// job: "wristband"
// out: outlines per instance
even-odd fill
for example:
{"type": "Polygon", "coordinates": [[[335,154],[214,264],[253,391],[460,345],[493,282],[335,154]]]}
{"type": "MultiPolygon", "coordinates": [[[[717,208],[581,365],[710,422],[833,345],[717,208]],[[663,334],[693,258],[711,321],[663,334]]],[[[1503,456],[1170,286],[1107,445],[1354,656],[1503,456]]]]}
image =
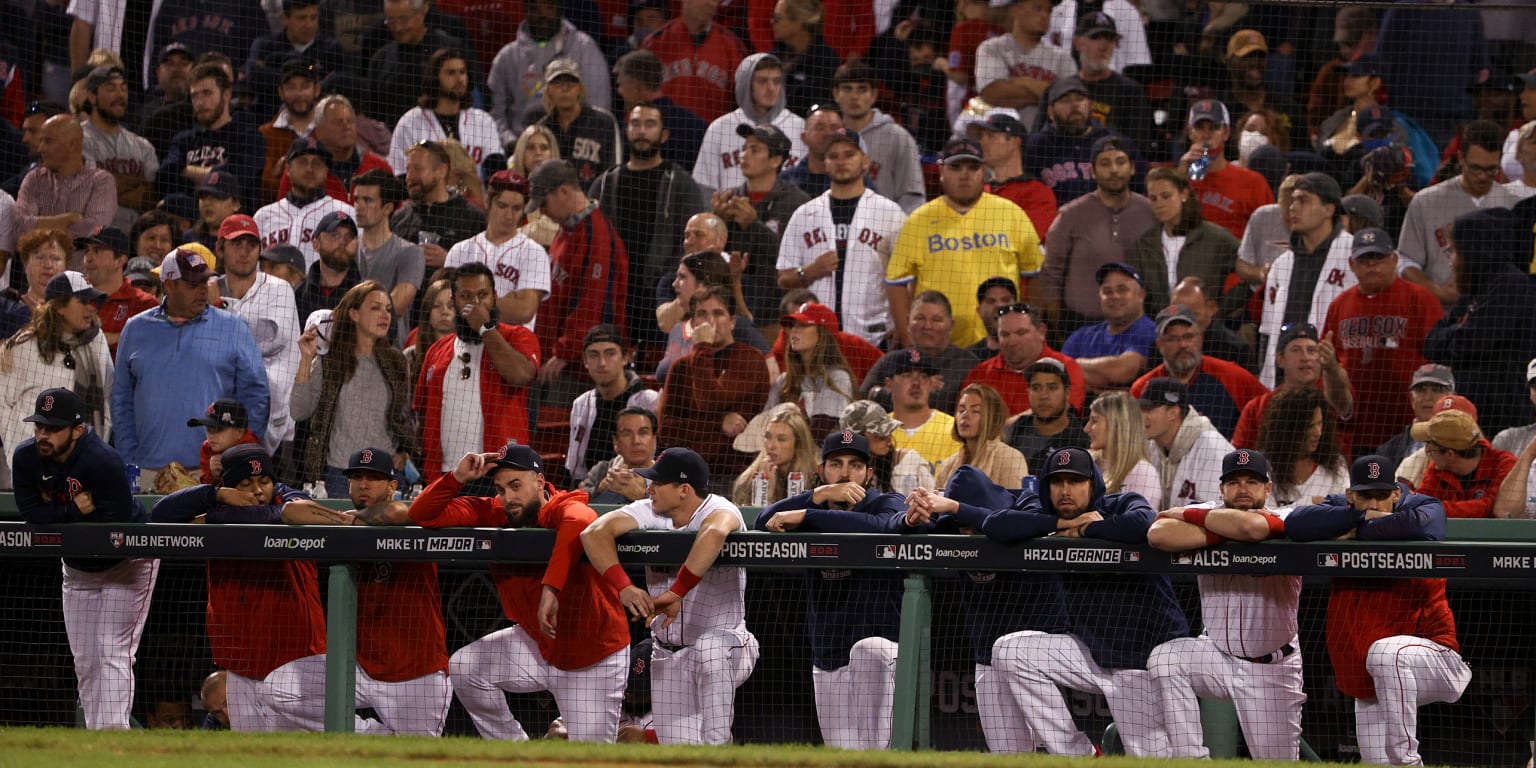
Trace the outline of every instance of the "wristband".
{"type": "Polygon", "coordinates": [[[1188,508],[1184,510],[1183,518],[1185,522],[1204,528],[1206,519],[1210,510],[1203,508],[1188,508]]]}
{"type": "Polygon", "coordinates": [[[626,588],[633,585],[622,565],[617,563],[602,573],[603,578],[617,590],[621,591],[626,588]]]}
{"type": "Polygon", "coordinates": [[[694,573],[685,566],[681,566],[679,570],[678,574],[674,582],[668,590],[679,596],[679,598],[683,597],[700,582],[702,577],[694,573]]]}

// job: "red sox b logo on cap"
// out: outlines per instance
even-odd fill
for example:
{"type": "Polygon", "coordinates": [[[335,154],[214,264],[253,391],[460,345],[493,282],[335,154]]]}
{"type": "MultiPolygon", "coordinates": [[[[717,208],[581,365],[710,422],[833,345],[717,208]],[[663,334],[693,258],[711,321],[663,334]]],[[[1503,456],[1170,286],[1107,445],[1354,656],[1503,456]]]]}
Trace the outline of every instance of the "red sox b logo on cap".
{"type": "Polygon", "coordinates": [[[1370,462],[1368,465],[1368,479],[1380,479],[1380,465],[1376,462],[1370,462]]]}
{"type": "Polygon", "coordinates": [[[260,460],[256,459],[251,459],[249,463],[252,475],[254,476],[263,474],[262,464],[260,460]]]}
{"type": "Polygon", "coordinates": [[[1064,450],[1057,453],[1058,458],[1056,463],[1060,466],[1067,466],[1070,464],[1071,456],[1069,452],[1064,450]]]}
{"type": "Polygon", "coordinates": [[[1443,398],[1439,406],[1442,409],[1450,407],[1453,401],[1452,397],[1448,396],[1443,398]]]}
{"type": "Polygon", "coordinates": [[[853,441],[853,432],[846,430],[841,433],[841,443],[844,445],[850,445],[853,441]]]}
{"type": "Polygon", "coordinates": [[[50,396],[45,396],[42,408],[43,411],[50,412],[53,410],[55,400],[53,396],[49,395],[50,396]]]}
{"type": "Polygon", "coordinates": [[[909,351],[909,360],[913,363],[921,363],[921,353],[915,348],[911,348],[909,351]]]}
{"type": "Polygon", "coordinates": [[[1239,450],[1237,457],[1237,466],[1245,466],[1249,464],[1250,460],[1249,452],[1245,450],[1239,450]]]}
{"type": "Polygon", "coordinates": [[[373,455],[371,449],[364,449],[361,453],[360,459],[362,463],[367,463],[371,464],[373,461],[373,455]]]}

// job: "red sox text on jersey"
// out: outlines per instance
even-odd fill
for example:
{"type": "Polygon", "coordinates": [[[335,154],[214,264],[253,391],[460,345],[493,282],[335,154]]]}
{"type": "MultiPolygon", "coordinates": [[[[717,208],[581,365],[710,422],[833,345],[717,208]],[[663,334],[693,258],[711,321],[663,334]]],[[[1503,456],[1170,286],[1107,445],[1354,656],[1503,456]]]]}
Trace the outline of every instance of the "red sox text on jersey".
{"type": "MultiPolygon", "coordinates": [[[[827,244],[829,240],[823,227],[817,227],[801,234],[805,247],[809,248],[819,244],[827,244]]],[[[856,241],[872,248],[878,249],[886,236],[866,228],[861,228],[856,241]]],[[[848,239],[846,230],[848,226],[840,224],[836,225],[837,231],[836,241],[846,243],[848,239]]]]}
{"type": "Polygon", "coordinates": [[[678,77],[698,77],[704,79],[717,88],[727,90],[728,73],[716,64],[709,61],[683,58],[667,63],[665,67],[664,79],[670,79],[678,77]]]}

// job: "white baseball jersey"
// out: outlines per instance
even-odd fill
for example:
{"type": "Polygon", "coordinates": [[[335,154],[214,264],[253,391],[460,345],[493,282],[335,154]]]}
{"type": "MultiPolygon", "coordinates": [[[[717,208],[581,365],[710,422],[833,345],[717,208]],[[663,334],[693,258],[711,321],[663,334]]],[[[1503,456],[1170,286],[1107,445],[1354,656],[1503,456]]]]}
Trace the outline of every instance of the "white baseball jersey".
{"type": "MultiPolygon", "coordinates": [[[[709,569],[698,584],[684,597],[679,614],[669,626],[663,627],[660,620],[653,622],[652,629],[657,642],[674,645],[692,645],[702,635],[714,630],[745,631],[744,592],[747,574],[743,568],[717,566],[709,569]]],[[[707,496],[685,526],[676,529],[670,519],[655,512],[650,499],[643,499],[620,508],[617,512],[628,515],[636,521],[639,530],[652,530],[697,532],[711,513],[723,510],[735,519],[736,530],[746,530],[740,510],[728,500],[716,494],[707,496]]],[[[647,590],[655,598],[668,591],[675,579],[678,569],[647,566],[647,590]]]]}
{"type": "Polygon", "coordinates": [[[343,211],[349,216],[355,216],[353,206],[322,194],[318,199],[301,208],[295,205],[286,197],[259,209],[253,217],[261,234],[261,246],[263,250],[279,244],[295,245],[304,254],[306,269],[314,264],[319,257],[313,246],[314,228],[324,216],[334,211],[343,211]]]}
{"type": "Polygon", "coordinates": [[[104,133],[88,120],[82,123],[82,152],[86,167],[102,169],[115,176],[139,176],[148,181],[153,181],[158,167],[158,160],[155,150],[148,140],[122,127],[114,134],[104,133]]]}
{"type": "MultiPolygon", "coordinates": [[[[979,44],[976,55],[976,87],[978,94],[993,82],[1019,76],[1028,77],[1050,83],[1058,79],[1075,75],[1078,69],[1068,51],[1043,40],[1033,48],[1025,50],[1011,34],[1004,34],[979,44]]],[[[1041,105],[1035,104],[1018,109],[1020,120],[1026,128],[1032,130],[1039,119],[1041,105]]]]}
{"type": "Polygon", "coordinates": [[[838,312],[844,330],[877,345],[892,328],[885,282],[886,262],[907,216],[898,204],[866,188],[846,231],[838,232],[832,216],[830,191],[810,200],[794,212],[783,230],[776,270],[790,270],[805,267],[826,251],[835,250],[838,239],[844,241],[846,257],[840,265],[841,286],[829,275],[816,280],[808,287],[820,301],[838,312]]]}
{"type": "Polygon", "coordinates": [[[1327,253],[1313,293],[1309,312],[1305,318],[1285,318],[1292,273],[1295,263],[1295,254],[1289,248],[1273,262],[1264,287],[1263,309],[1259,332],[1267,337],[1267,347],[1262,355],[1263,367],[1259,378],[1266,387],[1274,388],[1276,384],[1276,356],[1278,341],[1283,325],[1288,322],[1307,322],[1320,329],[1324,327],[1328,309],[1335,299],[1346,290],[1357,285],[1358,281],[1348,263],[1354,238],[1350,233],[1341,231],[1335,238],[1327,253]]]}
{"type": "Polygon", "coordinates": [[[267,451],[275,454],[282,442],[294,439],[295,425],[290,416],[290,399],[300,359],[297,340],[300,334],[294,293],[287,283],[264,273],[258,273],[255,281],[242,298],[225,297],[226,309],[239,315],[246,321],[261,353],[269,381],[270,405],[269,420],[262,444],[267,451]]]}
{"type": "MultiPolygon", "coordinates": [[[[388,160],[392,168],[402,173],[406,167],[406,151],[419,142],[428,140],[441,141],[451,138],[443,130],[438,118],[431,110],[417,106],[405,113],[395,125],[388,160]]],[[[474,108],[466,108],[459,113],[457,139],[469,154],[472,161],[478,166],[487,156],[504,152],[494,120],[486,111],[474,108]]]]}
{"type": "MultiPolygon", "coordinates": [[[[1243,658],[1260,658],[1275,652],[1298,637],[1297,614],[1302,577],[1290,575],[1260,576],[1216,574],[1202,574],[1197,577],[1201,598],[1201,608],[1204,631],[1224,653],[1243,658]]],[[[1262,510],[1284,521],[1292,507],[1262,510]]],[[[1213,509],[1225,506],[1220,501],[1189,505],[1194,508],[1213,509]]]]}
{"type": "MultiPolygon", "coordinates": [[[[551,282],[550,258],[544,248],[520,232],[501,244],[491,243],[485,233],[481,233],[452,245],[444,261],[445,268],[455,268],[471,262],[478,262],[486,265],[495,274],[495,291],[500,298],[519,290],[536,290],[540,292],[540,302],[546,300],[550,292],[551,282]]],[[[531,331],[535,329],[536,317],[524,325],[531,331]]]]}
{"type": "MultiPolygon", "coordinates": [[[[692,175],[696,183],[707,192],[735,188],[744,183],[745,178],[740,169],[740,156],[745,140],[736,133],[738,125],[755,123],[739,108],[712,121],[705,133],[692,175]]],[[[792,142],[790,153],[783,167],[792,168],[808,152],[802,140],[805,119],[784,108],[771,122],[792,142]]]]}
{"type": "MultiPolygon", "coordinates": [[[[1124,72],[1126,67],[1152,64],[1152,59],[1140,10],[1128,0],[1106,0],[1102,5],[1103,12],[1114,20],[1120,40],[1111,60],[1111,68],[1116,72],[1124,72]]],[[[1052,9],[1048,41],[1070,52],[1074,46],[1073,41],[1077,23],[1082,14],[1076,0],[1063,0],[1052,9]]]]}

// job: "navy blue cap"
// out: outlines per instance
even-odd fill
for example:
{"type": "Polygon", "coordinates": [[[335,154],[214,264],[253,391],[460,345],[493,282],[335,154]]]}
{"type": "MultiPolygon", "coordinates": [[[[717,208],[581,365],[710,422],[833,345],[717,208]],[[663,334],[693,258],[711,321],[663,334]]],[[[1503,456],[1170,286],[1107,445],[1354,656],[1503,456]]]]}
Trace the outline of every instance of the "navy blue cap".
{"type": "Polygon", "coordinates": [[[1028,129],[1013,115],[1005,112],[997,111],[989,115],[984,121],[971,123],[970,127],[978,129],[1003,133],[1010,136],[1024,138],[1028,137],[1028,129]]]}
{"type": "Polygon", "coordinates": [[[1265,482],[1270,482],[1270,469],[1266,457],[1259,451],[1247,449],[1240,449],[1229,452],[1223,459],[1220,480],[1224,482],[1232,476],[1242,472],[1246,472],[1256,475],[1265,482]]]}
{"type": "Polygon", "coordinates": [[[292,141],[286,156],[286,161],[290,162],[303,155],[313,155],[319,157],[329,166],[331,161],[330,152],[318,141],[312,136],[292,141]]]}
{"type": "Polygon", "coordinates": [[[709,485],[709,468],[704,459],[696,452],[687,448],[668,448],[661,453],[652,467],[634,469],[635,473],[649,480],[659,483],[686,483],[692,486],[702,495],[706,493],[709,485]]]}
{"type": "Polygon", "coordinates": [[[827,142],[828,150],[835,143],[840,142],[844,142],[852,144],[861,152],[865,151],[864,145],[861,137],[859,133],[851,129],[843,128],[831,130],[827,142]]]}
{"type": "Polygon", "coordinates": [[[1355,233],[1350,256],[1352,260],[1371,254],[1390,255],[1394,249],[1393,242],[1390,234],[1383,229],[1372,227],[1355,233]]]}
{"type": "Polygon", "coordinates": [[[85,409],[83,403],[77,395],[67,388],[51,388],[45,390],[38,395],[35,402],[34,414],[23,419],[27,423],[32,423],[55,427],[72,426],[83,422],[85,409]]]}
{"type": "Polygon", "coordinates": [[[221,398],[210,404],[204,416],[200,418],[190,419],[186,422],[189,428],[204,427],[245,429],[248,425],[248,414],[244,405],[237,400],[229,398],[221,398]]]}
{"type": "Polygon", "coordinates": [[[532,471],[543,474],[543,462],[539,454],[531,447],[514,442],[510,442],[499,450],[494,463],[497,467],[532,471]]]}
{"type": "Polygon", "coordinates": [[[1357,132],[1363,137],[1370,138],[1372,134],[1381,131],[1391,131],[1396,123],[1392,113],[1378,104],[1372,104],[1356,112],[1355,119],[1357,132]]]}
{"type": "Polygon", "coordinates": [[[235,198],[239,196],[240,189],[238,180],[226,171],[216,170],[211,172],[205,177],[204,181],[197,186],[195,190],[197,194],[212,194],[221,198],[235,198]]]}
{"type": "Polygon", "coordinates": [[[894,376],[913,370],[918,370],[931,375],[939,373],[940,369],[930,356],[924,354],[914,346],[904,350],[900,350],[889,375],[894,376]]]}
{"type": "Polygon", "coordinates": [[[1119,272],[1134,280],[1140,286],[1144,288],[1144,283],[1142,278],[1138,271],[1133,267],[1122,262],[1111,262],[1103,265],[1098,268],[1095,273],[1095,279],[1097,284],[1102,284],[1107,276],[1113,272],[1119,272]]]}
{"type": "Polygon", "coordinates": [[[337,210],[327,214],[315,225],[314,234],[331,233],[343,226],[350,228],[355,234],[358,230],[356,223],[350,215],[343,211],[337,210]]]}
{"type": "Polygon", "coordinates": [[[1169,377],[1158,377],[1149,381],[1138,401],[1142,407],[1150,407],[1167,405],[1172,406],[1188,405],[1189,395],[1186,385],[1176,379],[1169,377]]]}
{"type": "Polygon", "coordinates": [[[349,460],[345,473],[349,477],[355,472],[365,471],[370,472],[389,478],[393,478],[395,470],[392,453],[387,450],[376,448],[365,448],[352,454],[349,460]]]}
{"type": "Polygon", "coordinates": [[[1356,459],[1351,466],[1349,490],[1354,492],[1377,490],[1392,490],[1398,488],[1394,476],[1396,467],[1388,458],[1377,454],[1369,454],[1356,459]]]}
{"type": "Polygon", "coordinates": [[[836,456],[847,454],[855,454],[867,462],[870,460],[870,452],[867,438],[862,434],[847,430],[829,434],[824,440],[822,450],[822,461],[824,462],[836,456]]]}
{"type": "Polygon", "coordinates": [[[97,226],[87,235],[75,238],[74,243],[76,249],[82,250],[89,245],[95,245],[104,247],[119,255],[126,255],[130,250],[128,236],[120,230],[114,227],[105,227],[97,226]]]}
{"type": "Polygon", "coordinates": [[[1094,477],[1094,466],[1090,453],[1080,448],[1071,447],[1060,449],[1052,453],[1047,457],[1044,470],[1038,474],[1040,478],[1045,479],[1058,474],[1071,474],[1089,478],[1094,477]]]}
{"type": "Polygon", "coordinates": [[[221,482],[224,487],[235,487],[242,481],[250,477],[273,476],[275,469],[271,456],[257,444],[240,444],[225,450],[221,456],[222,469],[221,482]]]}

